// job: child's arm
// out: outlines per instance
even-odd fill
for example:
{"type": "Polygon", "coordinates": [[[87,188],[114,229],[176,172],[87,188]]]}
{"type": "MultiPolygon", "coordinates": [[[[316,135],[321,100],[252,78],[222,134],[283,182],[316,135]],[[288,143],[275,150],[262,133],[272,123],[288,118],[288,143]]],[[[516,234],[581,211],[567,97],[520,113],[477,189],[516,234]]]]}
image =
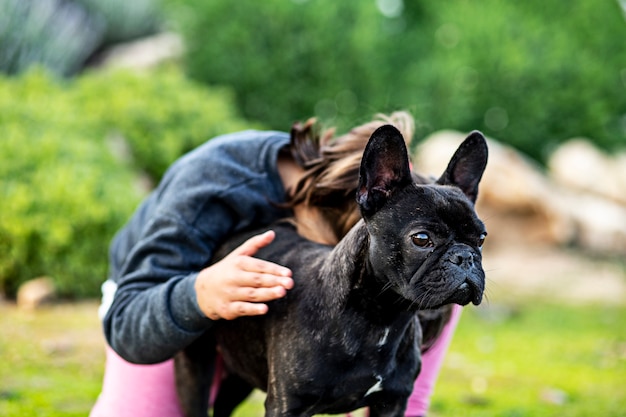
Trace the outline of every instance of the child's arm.
{"type": "Polygon", "coordinates": [[[198,304],[203,313],[212,320],[223,319],[231,320],[241,316],[261,315],[266,313],[268,309],[266,302],[283,297],[288,289],[293,287],[290,270],[276,264],[252,257],[261,248],[266,246],[272,242],[275,236],[273,230],[251,238],[245,242],[220,261],[202,270],[196,280],[195,287],[198,304]]]}

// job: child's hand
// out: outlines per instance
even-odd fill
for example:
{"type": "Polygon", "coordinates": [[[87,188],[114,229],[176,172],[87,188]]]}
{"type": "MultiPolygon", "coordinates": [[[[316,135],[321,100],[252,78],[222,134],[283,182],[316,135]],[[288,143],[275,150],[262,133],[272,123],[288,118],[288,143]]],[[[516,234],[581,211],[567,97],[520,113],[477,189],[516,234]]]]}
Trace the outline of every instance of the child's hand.
{"type": "Polygon", "coordinates": [[[268,306],[264,303],[284,296],[287,290],[291,289],[294,283],[291,277],[291,270],[276,264],[251,257],[261,248],[272,242],[275,236],[274,231],[269,231],[249,239],[220,261],[202,270],[197,277],[195,284],[196,296],[200,308],[208,318],[215,320],[220,319],[230,320],[242,316],[262,315],[268,311],[268,306]]]}

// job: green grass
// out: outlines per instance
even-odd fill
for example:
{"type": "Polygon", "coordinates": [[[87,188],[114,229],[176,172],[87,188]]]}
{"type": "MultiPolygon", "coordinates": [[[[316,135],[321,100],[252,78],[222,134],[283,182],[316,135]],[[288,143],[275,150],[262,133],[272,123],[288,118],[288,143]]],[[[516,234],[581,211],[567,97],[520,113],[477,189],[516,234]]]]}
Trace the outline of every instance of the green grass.
{"type": "Polygon", "coordinates": [[[475,310],[470,308],[465,312],[444,365],[432,404],[432,416],[505,416],[509,417],[542,416],[574,417],[579,416],[623,416],[626,409],[626,308],[590,306],[583,307],[536,305],[501,311],[495,306],[475,310]]]}
{"type": "Polygon", "coordinates": [[[98,395],[102,380],[104,355],[103,340],[96,312],[97,303],[86,303],[59,305],[35,312],[25,312],[0,303],[0,416],[6,417],[29,416],[46,417],[65,416],[86,416],[98,395]]]}
{"type": "MultiPolygon", "coordinates": [[[[543,416],[576,417],[589,416],[622,417],[626,406],[626,307],[531,305],[513,308],[494,304],[490,306],[466,309],[441,372],[433,399],[430,417],[461,416],[502,417],[543,416]]],[[[0,416],[86,416],[98,394],[102,377],[104,355],[95,302],[54,306],[35,313],[22,312],[9,305],[0,305],[0,416]]],[[[262,416],[262,396],[258,394],[238,410],[238,417],[262,416]]]]}

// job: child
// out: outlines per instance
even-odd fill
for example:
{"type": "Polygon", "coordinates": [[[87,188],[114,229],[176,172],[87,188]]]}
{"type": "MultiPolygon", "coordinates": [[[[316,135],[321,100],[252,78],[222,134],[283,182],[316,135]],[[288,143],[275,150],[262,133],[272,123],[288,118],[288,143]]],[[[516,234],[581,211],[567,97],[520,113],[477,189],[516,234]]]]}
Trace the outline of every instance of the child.
{"type": "MultiPolygon", "coordinates": [[[[272,231],[251,238],[218,263],[209,266],[214,251],[226,237],[240,230],[266,225],[277,219],[293,216],[302,235],[323,243],[334,244],[357,222],[359,215],[354,198],[362,152],[372,132],[383,124],[395,124],[409,143],[413,135],[413,119],[406,112],[397,112],[387,116],[382,115],[336,138],[332,129],[318,135],[312,121],[294,127],[291,133],[247,131],[214,138],[178,160],[169,169],[158,186],[139,207],[126,226],[119,231],[111,245],[109,278],[103,286],[103,301],[101,312],[107,342],[105,375],[102,392],[91,413],[91,417],[110,416],[181,416],[175,389],[172,356],[208,330],[214,321],[267,313],[269,301],[283,296],[294,284],[289,269],[253,257],[258,249],[271,243],[274,236],[272,231]]],[[[434,383],[458,316],[458,307],[440,337],[424,356],[423,369],[406,414],[416,416],[425,414],[434,383]]]]}

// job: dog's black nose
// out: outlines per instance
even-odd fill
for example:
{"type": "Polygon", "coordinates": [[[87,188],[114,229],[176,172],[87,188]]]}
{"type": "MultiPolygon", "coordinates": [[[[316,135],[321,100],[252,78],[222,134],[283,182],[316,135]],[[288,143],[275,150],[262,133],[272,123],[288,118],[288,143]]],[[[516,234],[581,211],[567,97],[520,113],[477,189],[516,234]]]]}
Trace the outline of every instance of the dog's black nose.
{"type": "Polygon", "coordinates": [[[461,267],[465,267],[466,268],[470,267],[474,265],[474,260],[472,251],[466,250],[457,252],[450,257],[451,262],[461,267]]]}

